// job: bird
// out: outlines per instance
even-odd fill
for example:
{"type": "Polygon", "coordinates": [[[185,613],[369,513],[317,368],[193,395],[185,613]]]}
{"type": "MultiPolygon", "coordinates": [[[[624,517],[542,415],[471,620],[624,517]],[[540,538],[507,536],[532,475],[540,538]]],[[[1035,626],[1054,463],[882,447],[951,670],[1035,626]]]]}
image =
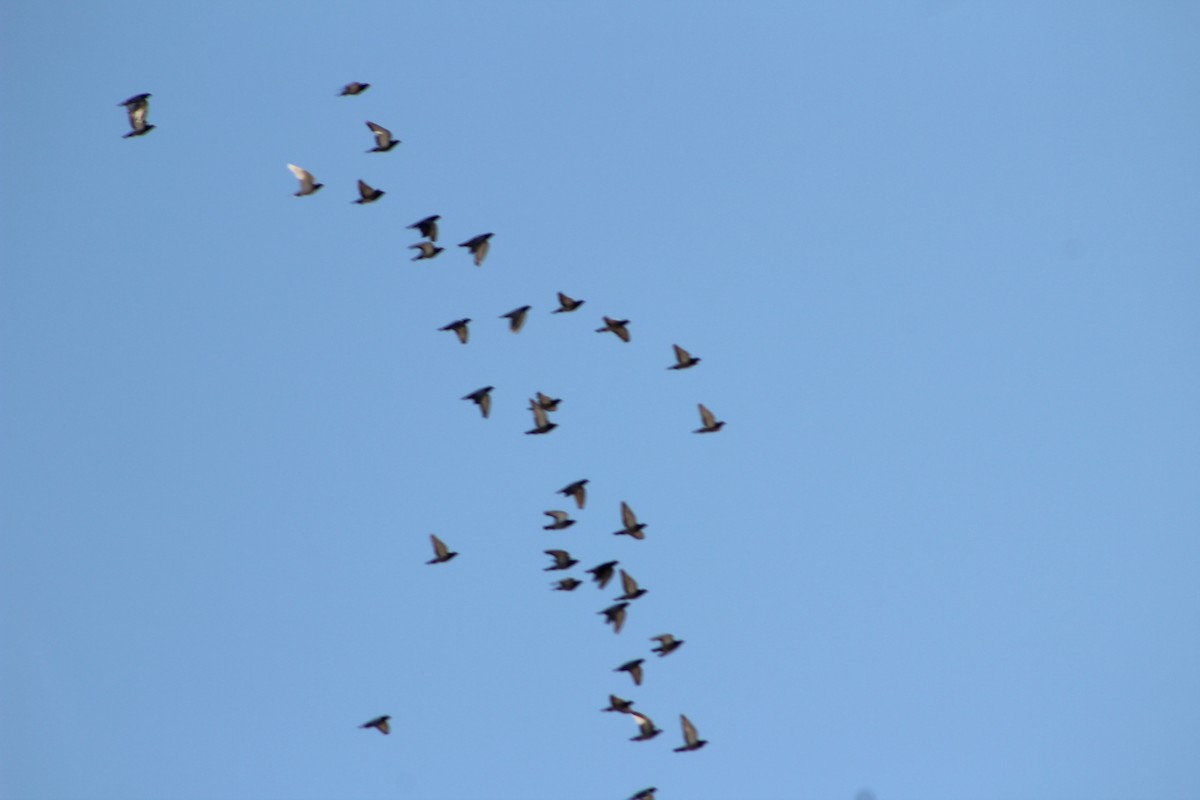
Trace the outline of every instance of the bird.
{"type": "Polygon", "coordinates": [[[614,560],[603,563],[586,571],[593,576],[593,580],[598,583],[598,588],[603,589],[612,578],[614,574],[615,568],[620,562],[614,560]]]}
{"type": "Polygon", "coordinates": [[[613,623],[614,628],[614,633],[619,633],[625,621],[628,602],[620,602],[602,611],[597,613],[606,617],[605,624],[613,623]]]}
{"type": "Polygon", "coordinates": [[[524,325],[526,318],[531,306],[525,305],[500,316],[509,319],[510,332],[518,333],[524,325]]]}
{"type": "Polygon", "coordinates": [[[679,370],[691,367],[699,363],[701,359],[690,355],[687,351],[677,345],[673,345],[674,352],[676,360],[676,364],[668,367],[667,369],[674,370],[679,370]]]}
{"type": "Polygon", "coordinates": [[[385,191],[373,188],[360,179],[357,183],[360,195],[360,199],[352,201],[357,204],[364,204],[374,202],[385,194],[385,191]]]}
{"type": "Polygon", "coordinates": [[[617,320],[604,316],[605,326],[596,330],[596,332],[612,332],[618,336],[623,342],[630,342],[630,335],[626,326],[631,322],[628,320],[617,320]]]}
{"type": "Polygon", "coordinates": [[[459,244],[460,247],[466,247],[474,257],[474,262],[476,266],[481,266],[488,253],[490,247],[489,240],[494,234],[490,232],[489,233],[481,234],[459,244]]]}
{"type": "Polygon", "coordinates": [[[685,641],[676,639],[670,634],[663,634],[657,636],[651,637],[651,640],[661,642],[658,647],[652,648],[652,652],[658,653],[659,657],[664,657],[680,647],[685,641]]]}
{"type": "Polygon", "coordinates": [[[293,164],[288,164],[287,167],[300,182],[300,190],[292,195],[298,197],[312,194],[322,188],[323,184],[315,182],[314,176],[306,170],[293,164]]]}
{"type": "Polygon", "coordinates": [[[448,324],[438,329],[440,331],[453,331],[457,336],[459,340],[462,344],[467,344],[469,335],[468,325],[472,320],[469,318],[463,318],[448,324]]]}
{"type": "Polygon", "coordinates": [[[538,405],[548,412],[552,412],[557,410],[558,406],[561,402],[561,398],[552,398],[540,392],[536,392],[536,401],[538,405]]]}
{"type": "Polygon", "coordinates": [[[631,800],[655,800],[655,794],[658,790],[654,787],[649,787],[636,793],[628,799],[631,800]]]}
{"type": "Polygon", "coordinates": [[[648,590],[640,588],[637,583],[623,568],[620,572],[623,590],[623,594],[615,599],[621,601],[631,601],[645,594],[648,590]]]}
{"type": "Polygon", "coordinates": [[[417,244],[410,245],[408,249],[416,249],[421,252],[411,260],[413,261],[427,259],[432,259],[445,249],[444,248],[435,246],[431,241],[423,241],[417,244]]]}
{"type": "Polygon", "coordinates": [[[534,427],[524,433],[531,435],[545,434],[557,427],[557,423],[550,422],[546,410],[531,399],[529,407],[533,414],[534,420],[534,427]]]}
{"type": "Polygon", "coordinates": [[[574,578],[568,578],[558,581],[554,586],[554,591],[572,591],[582,584],[581,580],[574,578]]]}
{"type": "Polygon", "coordinates": [[[628,535],[636,539],[641,540],[645,538],[644,529],[647,526],[643,523],[638,523],[636,516],[627,503],[622,502],[621,507],[621,515],[624,529],[614,532],[614,535],[628,535]]]}
{"type": "Polygon", "coordinates": [[[384,127],[370,121],[366,121],[367,127],[375,134],[376,146],[365,152],[386,152],[390,150],[400,143],[400,140],[393,139],[390,131],[384,127]]]}
{"type": "Polygon", "coordinates": [[[449,561],[459,554],[458,553],[449,551],[446,545],[435,535],[431,534],[430,537],[435,554],[435,558],[425,563],[430,564],[444,563],[449,561]]]}
{"type": "Polygon", "coordinates": [[[623,671],[628,672],[631,676],[635,685],[641,685],[643,678],[643,672],[642,665],[645,659],[638,659],[625,663],[613,671],[623,671]]]}
{"type": "Polygon", "coordinates": [[[357,95],[369,88],[371,84],[367,83],[351,82],[343,87],[338,96],[350,96],[357,95]]]}
{"type": "Polygon", "coordinates": [[[117,104],[126,108],[131,129],[128,133],[124,134],[122,138],[127,138],[143,135],[156,127],[146,122],[149,105],[148,99],[152,95],[149,93],[142,93],[131,97],[121,103],[117,104]]]}
{"type": "Polygon", "coordinates": [[[495,388],[491,386],[486,386],[471,393],[461,398],[463,400],[470,400],[479,406],[483,417],[485,419],[489,416],[491,404],[490,392],[495,388]]]}
{"type": "Polygon", "coordinates": [[[548,525],[543,526],[543,530],[562,530],[575,524],[575,520],[570,519],[567,512],[559,510],[553,510],[543,512],[555,521],[548,525]]]}
{"type": "Polygon", "coordinates": [[[693,433],[710,433],[719,431],[724,425],[725,421],[717,421],[714,415],[707,407],[702,404],[698,404],[699,411],[702,423],[702,427],[693,431],[693,433]]]}
{"type": "Polygon", "coordinates": [[[609,695],[609,707],[600,710],[603,712],[612,712],[629,713],[635,701],[626,700],[614,695],[609,695]]]}
{"type": "Polygon", "coordinates": [[[634,711],[629,711],[630,715],[637,721],[639,728],[639,735],[630,739],[633,741],[645,741],[653,738],[662,732],[661,729],[656,728],[652,720],[646,716],[634,711]]]}
{"type": "Polygon", "coordinates": [[[558,292],[559,308],[553,310],[552,313],[563,313],[573,311],[586,302],[581,299],[574,299],[561,292],[558,292]]]}
{"type": "Polygon", "coordinates": [[[390,715],[383,715],[358,726],[363,729],[375,728],[385,735],[390,734],[390,724],[389,726],[390,715]]]}
{"type": "Polygon", "coordinates": [[[696,728],[685,715],[680,715],[684,741],[684,746],[674,749],[674,752],[681,752],[697,750],[707,744],[706,740],[699,739],[696,728]]]}
{"type": "Polygon", "coordinates": [[[574,498],[578,508],[583,510],[586,500],[586,492],[585,485],[590,481],[587,479],[582,479],[572,483],[557,492],[557,493],[574,498]]]}
{"type": "Polygon", "coordinates": [[[436,242],[438,237],[438,227],[437,223],[440,219],[440,215],[431,215],[411,225],[407,226],[408,229],[414,229],[432,242],[436,242]]]}
{"type": "Polygon", "coordinates": [[[551,556],[554,560],[554,565],[544,568],[544,571],[566,570],[579,562],[570,556],[569,552],[564,550],[545,550],[544,553],[551,556]]]}

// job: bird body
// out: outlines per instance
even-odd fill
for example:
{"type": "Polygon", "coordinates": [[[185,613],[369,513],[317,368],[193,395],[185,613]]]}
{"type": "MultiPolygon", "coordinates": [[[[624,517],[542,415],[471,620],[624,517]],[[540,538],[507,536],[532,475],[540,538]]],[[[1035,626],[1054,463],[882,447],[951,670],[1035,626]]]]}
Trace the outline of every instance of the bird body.
{"type": "Polygon", "coordinates": [[[125,106],[131,130],[121,138],[127,138],[144,135],[156,127],[146,122],[148,113],[150,93],[142,93],[131,97],[118,105],[125,106]]]}
{"type": "Polygon", "coordinates": [[[518,333],[524,325],[526,318],[531,306],[526,305],[501,315],[501,318],[507,318],[509,322],[510,331],[514,333],[518,333]]]}
{"type": "Polygon", "coordinates": [[[604,712],[612,712],[629,713],[635,701],[626,700],[614,695],[610,694],[609,699],[610,703],[608,707],[600,710],[604,712]]]}
{"type": "Polygon", "coordinates": [[[605,624],[613,623],[614,629],[614,633],[619,633],[623,625],[626,618],[626,609],[629,602],[620,602],[602,611],[597,613],[605,616],[605,624]]]}
{"type": "Polygon", "coordinates": [[[579,509],[583,509],[586,501],[586,492],[585,485],[590,481],[587,479],[583,479],[572,483],[557,492],[574,499],[579,509]]]}
{"type": "Polygon", "coordinates": [[[707,744],[707,741],[698,738],[697,730],[687,717],[681,714],[680,717],[684,740],[684,746],[674,749],[674,752],[681,752],[697,750],[707,744]]]}
{"type": "Polygon", "coordinates": [[[358,726],[362,729],[366,729],[375,728],[385,735],[390,734],[390,724],[389,726],[390,715],[383,715],[358,726]]]}
{"type": "Polygon", "coordinates": [[[598,588],[603,589],[612,578],[615,572],[615,567],[620,563],[614,560],[603,563],[586,571],[593,576],[593,580],[598,584],[598,588]]]}
{"type": "Polygon", "coordinates": [[[564,313],[573,311],[586,302],[581,299],[574,299],[561,292],[558,292],[559,308],[553,310],[552,313],[564,313]]]}
{"type": "Polygon", "coordinates": [[[657,636],[651,637],[651,641],[657,641],[661,644],[658,647],[652,648],[652,652],[658,653],[659,657],[664,657],[680,647],[685,641],[676,639],[670,634],[663,634],[657,636]]]}
{"type": "Polygon", "coordinates": [[[647,526],[643,523],[638,523],[636,516],[627,503],[622,502],[621,507],[622,522],[624,526],[622,530],[614,532],[614,535],[628,535],[636,539],[641,540],[645,538],[644,529],[647,526]]]}
{"type": "Polygon", "coordinates": [[[701,417],[702,427],[693,431],[693,433],[710,433],[719,431],[725,425],[725,421],[717,421],[714,414],[703,404],[698,404],[699,412],[701,417]]]}
{"type": "Polygon", "coordinates": [[[570,519],[567,512],[559,510],[544,511],[544,514],[551,517],[554,521],[553,523],[543,526],[543,530],[562,530],[575,524],[575,520],[570,519]]]}
{"type": "Polygon", "coordinates": [[[604,316],[605,326],[595,330],[598,332],[611,332],[618,336],[623,342],[629,342],[631,338],[627,326],[631,322],[628,320],[617,320],[604,316]]]}
{"type": "Polygon", "coordinates": [[[421,252],[411,260],[413,261],[427,259],[431,259],[435,257],[444,250],[444,248],[435,246],[432,241],[424,241],[409,246],[409,249],[416,249],[421,252]]]}
{"type": "Polygon", "coordinates": [[[488,386],[477,390],[461,398],[463,400],[470,400],[479,406],[482,414],[483,418],[487,418],[490,412],[491,402],[490,393],[494,387],[488,386]]]}
{"type": "Polygon", "coordinates": [[[697,364],[702,359],[691,356],[686,350],[677,345],[673,345],[674,352],[676,360],[675,364],[667,368],[671,370],[679,370],[688,368],[697,364]]]}
{"type": "Polygon", "coordinates": [[[376,146],[365,152],[387,152],[402,142],[393,138],[391,133],[388,129],[367,120],[366,124],[375,136],[376,146]]]}
{"type": "Polygon", "coordinates": [[[313,194],[324,185],[316,182],[314,176],[306,170],[294,164],[288,164],[287,166],[300,183],[300,189],[293,196],[299,197],[313,194]]]}
{"type": "Polygon", "coordinates": [[[373,202],[383,196],[386,192],[372,187],[360,179],[357,183],[360,196],[358,200],[352,201],[357,204],[364,204],[373,202]]]}
{"type": "Polygon", "coordinates": [[[625,663],[613,671],[624,671],[630,674],[635,685],[641,685],[644,676],[642,666],[644,659],[638,659],[625,663]]]}
{"type": "Polygon", "coordinates": [[[351,82],[343,87],[338,96],[351,96],[360,94],[371,86],[368,83],[351,82]]]}
{"type": "Polygon", "coordinates": [[[450,551],[444,543],[435,535],[431,534],[430,537],[433,547],[435,558],[425,563],[429,565],[447,562],[454,558],[459,553],[450,551]]]}
{"type": "Polygon", "coordinates": [[[474,257],[474,262],[476,266],[481,266],[489,251],[490,247],[489,239],[495,234],[489,232],[473,237],[458,246],[467,248],[474,257]]]}
{"type": "Polygon", "coordinates": [[[582,584],[580,580],[572,577],[560,580],[555,585],[554,591],[572,591],[582,584]]]}
{"type": "Polygon", "coordinates": [[[408,229],[414,229],[432,242],[436,242],[438,237],[438,220],[440,220],[440,215],[431,215],[411,225],[407,226],[408,229]]]}
{"type": "Polygon", "coordinates": [[[469,318],[464,318],[448,324],[438,329],[440,331],[451,331],[455,333],[459,340],[464,345],[468,343],[469,335],[468,325],[472,320],[469,318]]]}
{"type": "Polygon", "coordinates": [[[544,571],[566,570],[579,562],[570,556],[568,551],[555,549],[542,551],[547,555],[549,555],[555,560],[552,566],[544,568],[544,571]]]}

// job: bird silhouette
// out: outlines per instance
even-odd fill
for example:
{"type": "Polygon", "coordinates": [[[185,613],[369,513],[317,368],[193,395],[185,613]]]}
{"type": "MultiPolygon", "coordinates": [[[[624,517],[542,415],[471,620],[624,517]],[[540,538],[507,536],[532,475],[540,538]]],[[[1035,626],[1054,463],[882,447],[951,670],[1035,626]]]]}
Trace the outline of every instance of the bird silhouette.
{"type": "Polygon", "coordinates": [[[620,602],[602,611],[597,613],[606,617],[605,624],[613,623],[614,629],[614,633],[619,633],[626,619],[626,614],[627,602],[620,602]]]}
{"type": "Polygon", "coordinates": [[[593,576],[593,580],[598,584],[598,588],[603,589],[613,577],[615,573],[615,567],[620,563],[614,560],[603,563],[586,571],[593,576]]]}
{"type": "Polygon", "coordinates": [[[470,400],[479,406],[484,419],[489,416],[491,405],[490,393],[494,387],[488,386],[477,390],[461,398],[463,400],[470,400]]]}
{"type": "Polygon", "coordinates": [[[623,594],[615,599],[621,601],[631,601],[640,597],[645,594],[648,590],[640,588],[637,583],[623,568],[620,572],[623,590],[623,594]]]}
{"type": "Polygon", "coordinates": [[[534,428],[524,433],[534,435],[547,433],[557,427],[557,423],[550,422],[546,410],[531,399],[529,407],[533,414],[534,420],[534,428]]]}
{"type": "Polygon", "coordinates": [[[570,519],[567,512],[559,510],[544,511],[544,514],[553,518],[554,522],[548,525],[543,526],[543,530],[562,530],[575,524],[575,520],[570,519]]]}
{"type": "Polygon", "coordinates": [[[614,671],[624,671],[629,673],[635,685],[641,685],[644,676],[642,666],[644,659],[638,659],[628,662],[615,669],[614,671]]]}
{"type": "Polygon", "coordinates": [[[566,570],[579,562],[570,556],[569,551],[557,550],[545,550],[544,553],[551,556],[554,560],[554,565],[544,568],[544,571],[566,570]]]}
{"type": "Polygon", "coordinates": [[[609,695],[609,707],[600,710],[604,712],[610,712],[629,713],[635,701],[626,700],[614,695],[609,695]]]}
{"type": "Polygon", "coordinates": [[[142,93],[129,98],[121,103],[117,104],[126,108],[129,123],[131,130],[121,138],[128,138],[144,135],[156,127],[146,121],[148,113],[150,93],[142,93]]]}
{"type": "Polygon", "coordinates": [[[645,741],[653,738],[662,732],[660,729],[656,728],[652,720],[646,716],[635,711],[629,711],[630,715],[636,720],[639,727],[639,732],[638,736],[631,738],[631,741],[645,741]]]}
{"type": "Polygon", "coordinates": [[[431,241],[424,241],[409,246],[409,249],[416,249],[421,252],[411,260],[413,261],[427,259],[431,259],[435,257],[444,250],[444,248],[435,246],[431,241]]]}
{"type": "Polygon", "coordinates": [[[531,306],[525,305],[500,316],[509,320],[509,327],[511,332],[518,333],[524,325],[526,318],[531,306]]]}
{"type": "Polygon", "coordinates": [[[636,539],[641,540],[645,538],[644,529],[647,526],[643,523],[638,523],[636,516],[627,503],[622,502],[621,507],[621,512],[622,522],[624,526],[622,530],[614,532],[614,535],[628,535],[636,539]]]}
{"type": "Polygon", "coordinates": [[[702,404],[698,404],[699,411],[702,423],[702,427],[693,431],[693,433],[710,433],[719,431],[725,425],[725,421],[717,421],[714,415],[707,407],[702,404]]]}
{"type": "Polygon", "coordinates": [[[680,647],[685,641],[676,639],[670,634],[663,634],[657,636],[651,637],[651,640],[661,642],[658,647],[652,648],[652,652],[658,653],[659,657],[664,657],[680,647]]]}
{"type": "Polygon", "coordinates": [[[587,479],[583,479],[570,484],[557,492],[566,496],[574,498],[578,508],[583,510],[586,500],[586,492],[585,485],[590,481],[587,479]]]}
{"type": "Polygon", "coordinates": [[[655,800],[655,794],[658,790],[654,787],[649,787],[638,792],[631,796],[628,800],[655,800]]]}
{"type": "Polygon", "coordinates": [[[364,204],[376,201],[386,193],[385,191],[373,188],[369,185],[360,179],[357,183],[360,196],[358,200],[352,201],[357,204],[364,204]]]}
{"type": "Polygon", "coordinates": [[[362,729],[376,728],[381,733],[385,735],[390,734],[390,724],[389,726],[390,715],[384,715],[366,722],[358,727],[362,729]]]}
{"type": "Polygon", "coordinates": [[[474,256],[474,262],[476,266],[481,266],[488,253],[490,246],[489,239],[495,234],[489,233],[481,234],[459,244],[460,247],[468,248],[469,252],[474,256]]]}
{"type": "Polygon", "coordinates": [[[552,398],[540,392],[536,392],[535,402],[547,412],[551,412],[556,411],[561,402],[561,398],[552,398]]]}
{"type": "Polygon", "coordinates": [[[675,364],[667,368],[671,370],[679,370],[691,367],[699,363],[701,359],[691,356],[688,352],[678,345],[673,345],[674,352],[676,360],[675,364]]]}
{"type": "Polygon", "coordinates": [[[558,292],[559,308],[553,310],[552,313],[562,313],[574,311],[583,304],[585,300],[572,298],[562,292],[558,292]]]}
{"type": "Polygon", "coordinates": [[[409,229],[414,229],[418,231],[421,236],[425,237],[432,242],[436,242],[438,237],[438,222],[440,219],[440,215],[431,215],[411,225],[406,226],[409,229]]]}
{"type": "Polygon", "coordinates": [[[554,591],[573,591],[583,582],[575,578],[567,578],[559,581],[554,585],[554,591]]]}
{"type": "Polygon", "coordinates": [[[293,196],[299,197],[312,194],[322,188],[323,184],[315,182],[314,176],[306,170],[293,164],[286,165],[300,183],[300,189],[293,196]]]}
{"type": "Polygon", "coordinates": [[[468,324],[471,322],[471,318],[464,318],[448,324],[438,329],[440,331],[453,331],[463,345],[467,344],[469,336],[468,324]]]}
{"type": "Polygon", "coordinates": [[[697,750],[707,744],[706,740],[699,739],[696,728],[685,715],[680,715],[684,741],[684,746],[674,749],[674,752],[681,752],[697,750]]]}
{"type": "Polygon", "coordinates": [[[339,96],[351,96],[360,94],[364,91],[369,88],[371,84],[367,83],[352,82],[346,85],[345,85],[339,94],[339,96]]]}
{"type": "Polygon", "coordinates": [[[623,342],[630,342],[630,335],[627,326],[630,322],[629,320],[617,320],[604,316],[605,326],[596,330],[596,332],[611,332],[617,335],[623,342]]]}
{"type": "Polygon", "coordinates": [[[459,554],[458,553],[449,551],[446,545],[435,535],[431,534],[430,537],[435,555],[435,558],[425,563],[435,564],[448,562],[459,554]]]}
{"type": "Polygon", "coordinates": [[[402,142],[392,138],[391,132],[387,129],[373,122],[367,121],[366,124],[375,136],[376,146],[365,152],[387,152],[402,142]]]}

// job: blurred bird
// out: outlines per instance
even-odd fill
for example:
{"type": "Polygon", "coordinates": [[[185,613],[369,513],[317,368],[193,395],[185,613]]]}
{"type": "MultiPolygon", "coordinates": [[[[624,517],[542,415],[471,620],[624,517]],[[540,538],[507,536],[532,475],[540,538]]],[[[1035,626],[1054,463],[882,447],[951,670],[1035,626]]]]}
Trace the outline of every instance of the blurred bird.
{"type": "Polygon", "coordinates": [[[554,591],[573,591],[583,582],[575,578],[567,578],[559,581],[555,584],[554,591]]]}
{"type": "Polygon", "coordinates": [[[344,86],[338,96],[350,96],[357,95],[369,88],[371,84],[367,83],[352,82],[344,86]]]}
{"type": "Polygon", "coordinates": [[[698,404],[699,411],[702,423],[702,427],[693,431],[695,433],[709,433],[719,431],[724,425],[725,421],[717,421],[714,415],[707,407],[702,404],[698,404]]]}
{"type": "Polygon", "coordinates": [[[567,512],[559,510],[547,511],[543,513],[554,519],[554,523],[542,527],[546,530],[562,530],[575,524],[575,520],[570,519],[567,512]]]}
{"type": "Polygon", "coordinates": [[[637,721],[639,728],[639,735],[630,739],[632,741],[645,741],[653,738],[663,731],[657,729],[651,719],[635,711],[630,711],[631,716],[637,721]]]}
{"type": "Polygon", "coordinates": [[[444,563],[454,558],[459,553],[449,551],[446,545],[435,535],[431,534],[430,537],[435,554],[435,558],[425,563],[428,564],[444,563]]]}
{"type": "Polygon", "coordinates": [[[387,152],[402,142],[392,138],[391,132],[387,129],[375,123],[367,121],[365,125],[373,132],[376,142],[376,146],[365,152],[387,152]]]}
{"type": "Polygon", "coordinates": [[[570,297],[561,292],[558,292],[559,308],[553,310],[552,313],[561,313],[573,311],[586,302],[583,299],[577,300],[570,297]]]}
{"type": "Polygon", "coordinates": [[[490,393],[494,387],[488,386],[477,390],[461,398],[463,400],[470,400],[479,406],[482,414],[483,418],[487,418],[490,412],[491,402],[490,393]]]}
{"type": "Polygon", "coordinates": [[[440,331],[453,331],[457,336],[460,342],[465,345],[468,341],[469,335],[468,325],[472,320],[469,318],[464,318],[448,324],[438,329],[440,331]]]}
{"type": "Polygon", "coordinates": [[[363,729],[375,728],[385,735],[390,734],[390,724],[389,726],[390,715],[383,715],[358,726],[363,729]]]}
{"type": "Polygon", "coordinates": [[[673,370],[679,370],[689,368],[700,362],[701,359],[692,356],[685,350],[677,345],[673,345],[676,361],[677,363],[667,368],[673,370]]]}
{"type": "Polygon", "coordinates": [[[644,659],[638,659],[625,663],[613,671],[627,671],[631,676],[635,685],[641,685],[643,678],[642,664],[644,663],[644,659]]]}
{"type": "Polygon", "coordinates": [[[117,104],[126,108],[131,130],[121,138],[128,138],[143,135],[156,127],[146,122],[149,105],[148,99],[152,95],[149,93],[142,93],[129,98],[125,101],[117,104]]]}
{"type": "Polygon", "coordinates": [[[641,540],[645,538],[644,529],[647,525],[638,523],[636,516],[627,503],[622,502],[621,507],[621,516],[624,529],[614,532],[614,535],[628,535],[636,539],[641,540]]]}
{"type": "Polygon", "coordinates": [[[431,241],[423,241],[417,244],[410,245],[408,249],[416,249],[421,252],[411,260],[413,261],[427,259],[432,259],[445,249],[444,248],[435,246],[431,241]]]}
{"type": "Polygon", "coordinates": [[[620,602],[602,611],[597,613],[606,617],[605,624],[613,623],[614,629],[614,633],[619,633],[625,621],[626,615],[627,602],[620,602]]]}
{"type": "Polygon", "coordinates": [[[600,710],[604,712],[612,712],[629,713],[635,701],[626,700],[614,695],[610,694],[609,699],[610,703],[608,707],[600,710]]]}
{"type": "Polygon", "coordinates": [[[440,215],[431,215],[411,225],[407,226],[408,229],[416,229],[420,234],[428,239],[432,242],[436,242],[438,237],[438,220],[440,220],[440,215]]]}
{"type": "Polygon", "coordinates": [[[587,479],[583,479],[570,484],[557,492],[557,493],[574,498],[578,508],[583,510],[586,500],[586,492],[585,485],[590,481],[587,479]]]}
{"type": "Polygon", "coordinates": [[[558,406],[561,402],[561,398],[552,398],[540,392],[536,392],[536,403],[547,412],[552,412],[557,410],[558,406]]]}
{"type": "Polygon", "coordinates": [[[637,582],[624,570],[620,570],[620,574],[623,588],[623,594],[615,599],[621,601],[631,601],[640,597],[645,594],[648,590],[639,588],[637,582]]]}
{"type": "Polygon", "coordinates": [[[570,556],[569,551],[557,550],[545,550],[544,553],[551,556],[554,560],[554,565],[544,568],[544,571],[566,570],[579,562],[570,556]]]}
{"type": "Polygon", "coordinates": [[[614,560],[603,563],[586,571],[593,576],[593,580],[598,584],[598,588],[603,589],[614,575],[615,569],[619,562],[614,560]]]}
{"type": "Polygon", "coordinates": [[[617,320],[604,316],[605,326],[596,330],[596,332],[612,332],[618,336],[623,342],[630,342],[630,335],[626,326],[631,322],[628,320],[617,320]]]}
{"type": "Polygon", "coordinates": [[[684,743],[683,747],[675,748],[673,752],[681,752],[697,750],[707,744],[706,740],[699,739],[695,726],[689,721],[687,717],[681,714],[680,716],[683,733],[684,743]]]}
{"type": "Polygon", "coordinates": [[[550,422],[546,411],[531,399],[529,407],[533,414],[534,420],[534,428],[525,432],[529,435],[545,434],[557,427],[557,423],[550,422]]]}
{"type": "Polygon", "coordinates": [[[458,246],[468,248],[469,252],[474,255],[474,262],[476,266],[481,266],[488,253],[490,247],[489,240],[494,234],[490,232],[473,237],[458,246]]]}
{"type": "Polygon", "coordinates": [[[385,191],[373,188],[360,179],[357,183],[360,195],[360,199],[352,201],[357,204],[364,204],[374,202],[385,194],[385,191]]]}
{"type": "Polygon", "coordinates": [[[684,643],[684,640],[677,640],[670,634],[663,634],[657,636],[651,637],[651,640],[661,642],[658,647],[652,648],[652,652],[658,653],[659,657],[664,657],[678,648],[684,643]]]}
{"type": "Polygon", "coordinates": [[[322,188],[323,184],[315,182],[314,176],[309,172],[300,167],[293,164],[288,164],[287,167],[300,182],[300,190],[292,195],[298,197],[312,194],[322,188]]]}
{"type": "Polygon", "coordinates": [[[649,787],[638,792],[629,798],[629,800],[655,800],[655,794],[658,790],[654,787],[649,787]]]}
{"type": "Polygon", "coordinates": [[[526,305],[504,314],[500,317],[509,319],[510,332],[518,333],[524,325],[526,317],[532,306],[526,305]]]}

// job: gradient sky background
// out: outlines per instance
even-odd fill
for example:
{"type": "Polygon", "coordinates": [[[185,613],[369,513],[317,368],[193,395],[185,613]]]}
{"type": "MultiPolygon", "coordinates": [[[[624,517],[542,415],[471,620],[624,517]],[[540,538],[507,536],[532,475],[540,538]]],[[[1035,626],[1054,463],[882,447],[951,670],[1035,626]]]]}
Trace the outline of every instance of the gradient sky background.
{"type": "Polygon", "coordinates": [[[2,15],[2,484],[0,794],[15,800],[273,798],[621,799],[654,784],[661,800],[822,799],[1194,798],[1200,796],[1200,329],[1200,52],[1200,9],[1189,3],[340,3],[7,3],[2,15]],[[648,590],[617,637],[595,616],[620,590],[551,593],[545,548],[566,547],[587,567],[616,557],[648,590]],[[543,510],[567,507],[554,490],[586,476],[592,493],[569,532],[543,532],[543,510]],[[633,699],[666,733],[636,745],[631,718],[599,712],[611,691],[633,699]],[[412,221],[441,213],[445,254],[412,264],[412,221]],[[525,400],[539,389],[565,399],[551,435],[531,438],[525,400]],[[125,141],[124,97],[151,91],[151,134],[125,141]],[[649,525],[645,542],[614,537],[622,499],[649,525]],[[674,754],[682,711],[712,744],[698,753],[674,754]],[[455,243],[494,230],[491,256],[479,269],[455,243]],[[297,200],[288,161],[311,169],[326,188],[297,200]],[[631,319],[632,343],[593,333],[603,314],[631,319]],[[403,145],[372,155],[366,119],[390,127],[403,145]],[[693,436],[700,401],[729,423],[717,436],[693,436]],[[648,637],[670,630],[688,643],[667,659],[652,657],[648,637]],[[458,398],[488,383],[496,387],[491,420],[458,398]],[[462,554],[448,565],[426,566],[431,531],[462,554]],[[642,688],[611,669],[636,656],[651,658],[642,688]],[[374,206],[351,205],[358,177],[389,192],[374,206]],[[467,347],[435,329],[464,315],[475,320],[467,347]],[[695,370],[666,372],[676,342],[704,360],[695,370]],[[528,302],[534,311],[515,337],[498,315],[528,302]],[[558,290],[588,301],[576,314],[549,315],[558,290]],[[391,737],[355,727],[380,713],[393,715],[391,737]],[[361,97],[334,96],[354,79],[373,83],[361,97]]]}

